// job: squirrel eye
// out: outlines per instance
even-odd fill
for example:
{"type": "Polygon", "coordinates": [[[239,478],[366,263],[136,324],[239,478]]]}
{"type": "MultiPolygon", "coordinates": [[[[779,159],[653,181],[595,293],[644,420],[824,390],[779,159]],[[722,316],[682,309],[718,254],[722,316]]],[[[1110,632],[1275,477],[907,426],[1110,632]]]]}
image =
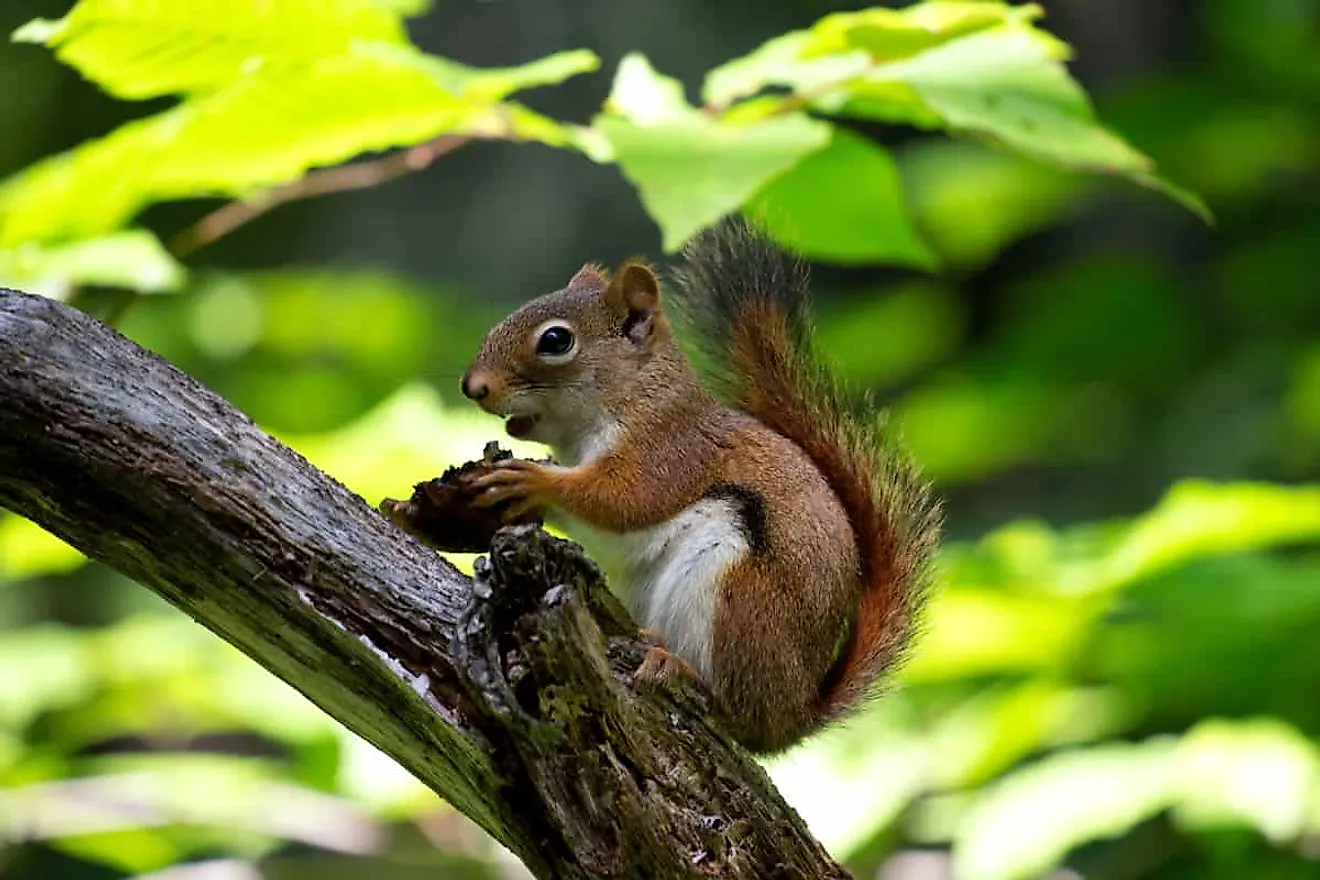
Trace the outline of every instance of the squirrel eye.
{"type": "Polygon", "coordinates": [[[551,357],[561,357],[567,354],[573,349],[575,342],[574,335],[570,329],[561,325],[552,325],[544,330],[537,339],[536,354],[551,357]]]}

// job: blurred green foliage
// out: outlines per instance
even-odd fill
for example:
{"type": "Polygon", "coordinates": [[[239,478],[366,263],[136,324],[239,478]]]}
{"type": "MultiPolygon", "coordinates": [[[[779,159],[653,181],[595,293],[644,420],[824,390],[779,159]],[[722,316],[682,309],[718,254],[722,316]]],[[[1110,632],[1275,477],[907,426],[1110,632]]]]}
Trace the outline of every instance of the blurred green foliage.
{"type": "MultiPolygon", "coordinates": [[[[1101,165],[1199,206],[1186,192],[1151,176],[1149,160],[1101,125],[1031,8],[969,3],[827,15],[800,9],[769,43],[750,36],[704,69],[661,75],[705,25],[694,7],[670,3],[677,50],[628,56],[572,114],[511,102],[512,93],[591,71],[595,56],[572,51],[527,64],[460,65],[416,47],[410,33],[461,13],[398,0],[210,4],[83,0],[68,17],[20,28],[111,95],[136,100],[128,126],[78,147],[85,131],[0,185],[0,278],[111,315],[127,291],[154,292],[123,315],[121,329],[215,389],[362,496],[375,501],[475,454],[500,426],[454,398],[455,381],[482,334],[509,304],[459,279],[384,271],[340,240],[333,260],[239,258],[184,265],[163,245],[203,214],[140,209],[197,195],[246,196],[367,150],[415,144],[441,134],[534,140],[576,152],[631,181],[669,248],[723,212],[742,208],[816,263],[822,342],[852,380],[875,390],[949,501],[951,538],[924,635],[894,692],[855,719],[769,764],[772,775],[833,852],[867,876],[881,863],[893,880],[916,850],[959,878],[1031,878],[1064,864],[1083,878],[1311,878],[1320,847],[1320,470],[1320,302],[1313,283],[1320,228],[1320,10],[1299,0],[1207,0],[1177,25],[1181,47],[1098,91],[1100,115],[1216,209],[1214,232],[1168,203],[1071,170],[1101,165]]],[[[0,513],[0,877],[132,877],[197,862],[223,877],[381,876],[511,877],[508,858],[408,776],[214,636],[28,523],[0,513]]],[[[41,118],[67,118],[31,48],[5,48],[0,125],[36,133],[41,118]]],[[[482,174],[452,181],[435,213],[471,215],[536,146],[525,146],[482,174]]],[[[487,264],[598,259],[606,253],[519,251],[493,226],[487,264]]],[[[608,196],[589,189],[594,234],[624,253],[658,243],[609,239],[608,196]]],[[[1085,4],[1060,4],[1060,34],[1085,42],[1085,4]]],[[[495,5],[497,43],[518,18],[569,13],[495,5]]],[[[409,231],[371,205],[353,209],[402,239],[409,231]]],[[[273,234],[300,222],[279,211],[262,220],[273,234]]],[[[756,4],[749,18],[770,17],[787,4],[756,4]]]]}

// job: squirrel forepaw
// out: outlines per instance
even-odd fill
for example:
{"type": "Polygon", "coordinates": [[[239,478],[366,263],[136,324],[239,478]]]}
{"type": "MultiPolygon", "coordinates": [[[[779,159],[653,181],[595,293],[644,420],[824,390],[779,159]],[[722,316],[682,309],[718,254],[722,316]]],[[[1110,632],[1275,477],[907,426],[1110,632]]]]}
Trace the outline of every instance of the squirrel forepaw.
{"type": "Polygon", "coordinates": [[[479,507],[488,507],[510,500],[509,515],[515,517],[532,510],[546,506],[554,499],[555,489],[553,472],[548,466],[535,462],[517,459],[509,459],[495,463],[491,471],[473,479],[471,485],[479,492],[472,504],[479,507]]]}

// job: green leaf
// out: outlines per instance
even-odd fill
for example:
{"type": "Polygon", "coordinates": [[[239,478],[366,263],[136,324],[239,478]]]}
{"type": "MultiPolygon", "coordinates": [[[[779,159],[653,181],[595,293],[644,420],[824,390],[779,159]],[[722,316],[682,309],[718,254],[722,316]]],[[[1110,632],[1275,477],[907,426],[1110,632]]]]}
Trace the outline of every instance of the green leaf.
{"type": "Polygon", "coordinates": [[[1170,806],[1176,790],[1175,744],[1162,739],[1140,744],[1107,745],[1053,756],[1004,778],[979,799],[953,842],[955,875],[990,880],[1022,880],[1043,875],[1076,845],[1093,839],[1116,836],[1170,806]]]}
{"type": "Polygon", "coordinates": [[[842,129],[834,129],[829,145],[811,154],[760,190],[745,210],[774,237],[807,258],[842,263],[888,262],[923,268],[934,268],[936,258],[912,226],[895,163],[887,151],[870,140],[842,129]]]}
{"type": "Polygon", "coordinates": [[[0,514],[0,579],[13,581],[46,574],[66,573],[77,569],[87,562],[86,557],[80,552],[29,520],[10,514],[0,514]]]}
{"type": "Polygon", "coordinates": [[[1167,809],[1180,827],[1197,829],[1249,826],[1277,845],[1285,845],[1320,826],[1315,804],[1320,792],[1320,756],[1314,744],[1293,726],[1274,719],[1235,721],[1212,719],[1200,723],[1177,740],[1161,736],[1138,744],[1114,744],[1056,754],[1005,777],[980,796],[954,840],[955,875],[992,880],[1022,880],[1043,875],[1075,847],[1093,840],[1114,837],[1167,809]]]}
{"type": "Polygon", "coordinates": [[[376,44],[364,50],[395,56],[405,64],[424,64],[439,85],[458,98],[491,102],[501,100],[517,90],[557,84],[571,77],[596,70],[599,66],[599,57],[589,50],[570,50],[561,52],[518,66],[502,68],[477,68],[432,55],[420,55],[410,48],[395,48],[385,44],[376,44]]]}
{"type": "MultiPolygon", "coordinates": [[[[1029,22],[1040,16],[1042,10],[1036,5],[1021,6],[984,2],[940,2],[936,1],[897,10],[882,7],[825,16],[809,29],[791,32],[774,38],[746,56],[728,62],[708,73],[703,88],[703,100],[720,107],[774,85],[789,87],[800,94],[809,93],[818,98],[830,93],[830,85],[842,86],[878,63],[898,60],[975,32],[1010,22],[1029,22]]],[[[1054,52],[1062,53],[1065,47],[1042,32],[1035,31],[1039,39],[1048,40],[1054,52]]]]}
{"type": "Polygon", "coordinates": [[[1062,170],[1025,159],[1006,151],[990,149],[980,144],[933,137],[905,148],[898,156],[906,191],[910,193],[912,212],[943,260],[960,267],[981,268],[1014,242],[1045,227],[1076,210],[1081,179],[1062,170]]]}
{"type": "Polygon", "coordinates": [[[1320,541],[1320,486],[1291,487],[1249,483],[1220,485],[1199,481],[1186,481],[1175,486],[1157,508],[1136,521],[1112,554],[1106,559],[1094,585],[1110,590],[1155,573],[1200,558],[1294,543],[1320,541]]]}
{"type": "Polygon", "coordinates": [[[74,630],[50,624],[42,624],[0,634],[0,661],[7,672],[0,680],[0,728],[21,730],[42,713],[88,700],[95,686],[94,671],[87,662],[82,650],[82,641],[74,630]]]}
{"type": "Polygon", "coordinates": [[[924,633],[911,659],[901,673],[905,681],[922,682],[969,677],[1006,671],[1028,671],[1061,668],[1071,659],[1073,648],[1090,627],[1092,615],[1085,603],[1046,596],[1033,596],[961,585],[959,589],[940,592],[931,601],[924,633]]]}
{"type": "MultiPolygon", "coordinates": [[[[920,53],[958,38],[1009,23],[1029,23],[1043,16],[1043,9],[1037,4],[1015,6],[1002,3],[952,0],[933,0],[897,10],[882,7],[825,16],[811,28],[812,40],[807,51],[813,55],[860,49],[877,60],[895,60],[920,53]]],[[[1067,55],[1066,47],[1043,32],[1035,31],[1036,38],[1058,55],[1067,55]]]]}
{"type": "Polygon", "coordinates": [[[1208,212],[1195,196],[1157,177],[1150,159],[1097,122],[1088,98],[1067,72],[1051,45],[1041,40],[1037,32],[1026,27],[1009,25],[958,39],[905,60],[877,66],[850,88],[850,98],[838,109],[852,115],[924,125],[938,124],[955,132],[979,136],[1040,161],[1080,170],[1124,175],[1141,184],[1160,190],[1206,219],[1208,212]]]}
{"type": "Polygon", "coordinates": [[[144,230],[126,230],[100,237],[61,245],[47,246],[31,242],[0,252],[0,286],[9,286],[59,299],[64,297],[73,286],[86,284],[117,287],[144,293],[156,293],[178,290],[186,276],[183,267],[168,254],[154,235],[144,230]]]}
{"type": "Polygon", "coordinates": [[[611,144],[624,174],[638,189],[643,204],[662,229],[664,250],[674,252],[692,235],[741,206],[765,184],[829,141],[830,127],[799,113],[745,126],[724,125],[714,120],[695,119],[689,122],[642,126],[620,119],[601,119],[597,123],[611,144]]]}
{"type": "Polygon", "coordinates": [[[1148,158],[1097,122],[1088,98],[1063,67],[1069,47],[1031,23],[1041,12],[1041,7],[969,2],[926,2],[901,11],[879,8],[827,16],[808,29],[777,37],[750,54],[711,71],[702,90],[708,103],[723,108],[768,86],[786,86],[795,94],[778,100],[782,107],[802,102],[821,112],[946,130],[985,139],[1034,159],[1074,169],[1123,175],[1144,186],[1156,189],[1208,220],[1210,212],[1197,196],[1156,176],[1148,158]]]}
{"type": "Polygon", "coordinates": [[[201,0],[82,0],[59,21],[35,20],[15,31],[14,41],[43,44],[56,50],[57,56],[116,97],[138,99],[173,93],[208,90],[221,87],[255,70],[310,63],[319,58],[346,52],[352,43],[375,41],[407,45],[407,36],[396,12],[376,0],[232,0],[222,4],[201,0]]]}
{"type": "Polygon", "coordinates": [[[432,10],[432,0],[372,0],[381,8],[392,11],[404,17],[412,18],[420,16],[432,10]]]}
{"type": "Polygon", "coordinates": [[[699,111],[687,102],[682,85],[678,80],[659,74],[644,56],[631,52],[621,60],[605,108],[606,112],[620,116],[641,125],[688,121],[699,115],[699,111]]]}
{"type": "Polygon", "coordinates": [[[621,62],[605,113],[596,117],[594,127],[609,143],[608,153],[638,190],[643,204],[662,229],[664,250],[674,252],[692,235],[741,206],[767,183],[828,143],[831,127],[799,112],[735,124],[699,112],[685,102],[680,84],[655,72],[643,57],[633,55],[621,62]]]}
{"type": "Polygon", "coordinates": [[[0,187],[0,247],[22,243],[98,236],[117,228],[152,201],[202,196],[247,196],[265,187],[293,181],[311,168],[339,163],[360,153],[416,144],[443,134],[508,137],[564,144],[569,137],[558,124],[511,103],[497,103],[498,98],[523,85],[551,82],[595,64],[590,53],[563,53],[522,68],[483,71],[446,62],[403,47],[359,44],[346,54],[325,57],[298,71],[260,71],[222,91],[191,99],[168,111],[125,125],[104,138],[34,165],[0,187]]]}
{"type": "Polygon", "coordinates": [[[857,87],[857,92],[865,97],[868,86],[907,85],[950,129],[984,134],[1003,144],[1040,159],[1111,172],[1148,172],[1152,165],[1147,158],[1096,123],[1088,98],[1060,64],[1026,28],[1003,27],[965,37],[902,61],[876,66],[857,87]]]}
{"type": "Polygon", "coordinates": [[[1294,727],[1276,719],[1233,721],[1210,719],[1191,729],[1179,745],[1180,791],[1174,814],[1177,823],[1186,828],[1203,829],[1250,826],[1276,845],[1286,845],[1320,826],[1320,756],[1314,743],[1294,727]]]}

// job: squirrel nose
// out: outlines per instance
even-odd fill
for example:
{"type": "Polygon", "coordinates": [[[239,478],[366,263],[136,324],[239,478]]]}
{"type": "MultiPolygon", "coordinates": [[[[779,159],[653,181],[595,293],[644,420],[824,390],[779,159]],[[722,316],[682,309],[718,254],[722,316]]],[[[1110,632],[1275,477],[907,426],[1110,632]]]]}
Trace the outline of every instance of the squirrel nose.
{"type": "Polygon", "coordinates": [[[467,397],[475,401],[479,401],[487,397],[490,391],[489,384],[483,376],[470,370],[461,379],[461,391],[467,397]]]}

